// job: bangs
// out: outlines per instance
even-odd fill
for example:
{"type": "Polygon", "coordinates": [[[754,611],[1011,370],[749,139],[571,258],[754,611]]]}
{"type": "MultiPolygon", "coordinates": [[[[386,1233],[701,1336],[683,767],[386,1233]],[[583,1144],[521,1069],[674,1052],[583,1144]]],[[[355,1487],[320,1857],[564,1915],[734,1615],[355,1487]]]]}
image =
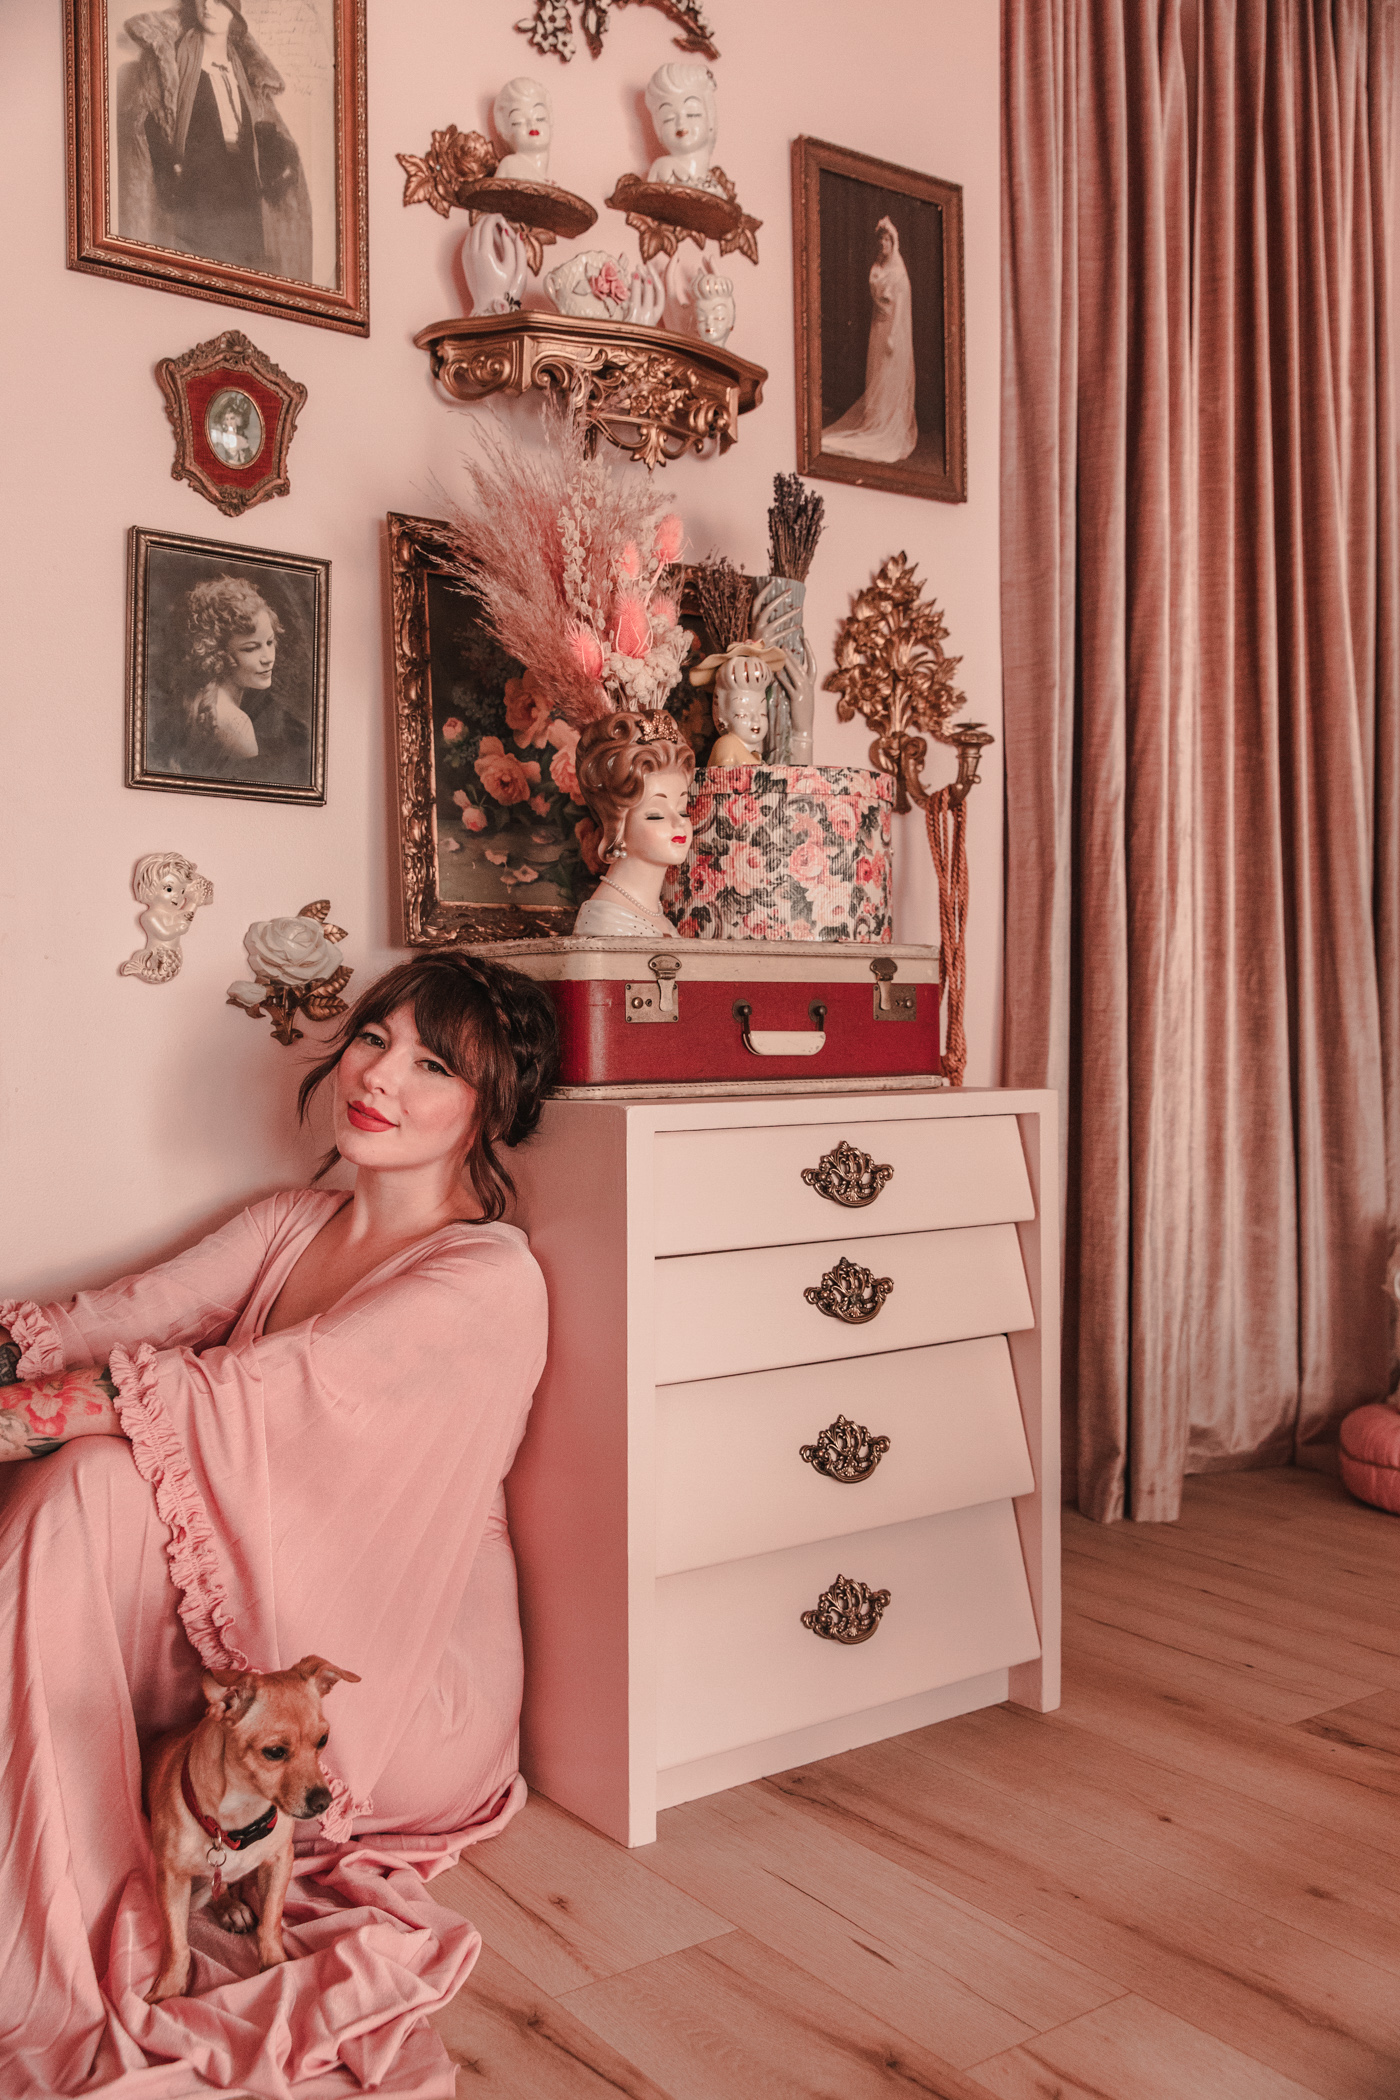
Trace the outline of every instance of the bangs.
{"type": "MultiPolygon", "coordinates": [[[[514,1184],[494,1148],[519,1144],[536,1126],[544,1093],[553,1084],[558,1062],[557,1026],[549,997],[529,979],[504,966],[457,952],[419,957],[391,969],[365,992],[338,1030],[329,1054],[304,1075],[297,1099],[302,1121],[318,1088],[334,1071],[352,1040],[366,1027],[385,1024],[393,1014],[409,1007],[419,1039],[427,1052],[476,1093],[475,1125],[463,1165],[488,1220],[501,1217],[514,1184]]],[[[341,1155],[332,1147],[315,1178],[327,1172],[341,1155]]]]}

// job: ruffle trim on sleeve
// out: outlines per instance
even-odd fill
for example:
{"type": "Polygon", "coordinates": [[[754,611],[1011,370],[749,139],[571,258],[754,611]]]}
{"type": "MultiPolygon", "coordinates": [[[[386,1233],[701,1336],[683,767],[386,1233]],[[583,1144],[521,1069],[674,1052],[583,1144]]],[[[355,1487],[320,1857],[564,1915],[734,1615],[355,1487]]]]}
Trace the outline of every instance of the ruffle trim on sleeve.
{"type": "Polygon", "coordinates": [[[18,1368],[22,1378],[31,1379],[61,1376],[65,1369],[65,1361],[57,1333],[47,1313],[35,1301],[0,1299],[0,1325],[6,1327],[21,1347],[22,1353],[18,1368]]]}
{"type": "Polygon", "coordinates": [[[352,1837],[355,1817],[372,1815],[374,1806],[372,1798],[355,1800],[346,1781],[323,1764],[332,1797],[331,1806],[325,1812],[320,1821],[320,1837],[337,1843],[347,1841],[352,1837]]]}
{"type": "Polygon", "coordinates": [[[156,1349],[145,1342],[132,1354],[118,1344],[111,1350],[110,1371],[118,1390],[118,1413],[139,1474],[153,1490],[157,1512],[169,1532],[166,1549],[171,1575],[179,1596],[178,1611],[188,1637],[208,1669],[248,1669],[251,1665],[237,1643],[237,1629],[224,1589],[212,1525],[183,1448],[160,1399],[156,1349]]]}

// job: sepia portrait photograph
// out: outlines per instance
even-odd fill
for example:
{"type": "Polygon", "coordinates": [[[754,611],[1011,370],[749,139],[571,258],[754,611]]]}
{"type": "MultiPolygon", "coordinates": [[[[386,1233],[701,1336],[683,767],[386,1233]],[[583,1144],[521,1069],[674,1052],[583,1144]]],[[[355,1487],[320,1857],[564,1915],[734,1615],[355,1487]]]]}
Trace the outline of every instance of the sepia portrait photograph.
{"type": "Polygon", "coordinates": [[[184,0],[140,11],[127,0],[74,0],[70,34],[70,261],[76,267],[164,281],[174,288],[365,332],[363,0],[184,0]]]}
{"type": "Polygon", "coordinates": [[[814,140],[798,139],[792,148],[796,263],[799,469],[803,473],[949,501],[966,497],[961,188],[814,140]]]}
{"type": "Polygon", "coordinates": [[[129,609],[128,786],[320,804],[325,798],[326,686],[329,562],[132,528],[130,540],[129,609]]]}

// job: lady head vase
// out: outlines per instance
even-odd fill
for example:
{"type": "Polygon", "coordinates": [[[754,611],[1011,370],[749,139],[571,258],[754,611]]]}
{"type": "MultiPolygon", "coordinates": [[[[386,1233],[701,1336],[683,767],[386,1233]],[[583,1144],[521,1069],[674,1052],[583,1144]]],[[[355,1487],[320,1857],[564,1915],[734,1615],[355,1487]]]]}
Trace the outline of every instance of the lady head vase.
{"type": "Polygon", "coordinates": [[[708,766],[719,767],[753,764],[762,757],[768,729],[767,688],[786,660],[784,650],[749,638],[735,642],[725,651],[707,657],[690,672],[691,682],[699,687],[713,682],[713,722],[720,735],[709,756],[708,766]]]}
{"type": "Polygon", "coordinates": [[[673,183],[714,190],[720,189],[711,172],[711,160],[717,137],[716,82],[708,66],[681,60],[660,66],[647,85],[644,96],[662,151],[648,168],[648,183],[673,183]]]}
{"type": "Polygon", "coordinates": [[[661,910],[661,891],[669,871],[685,862],[693,831],[687,810],[695,759],[671,715],[660,711],[610,714],[589,726],[581,736],[574,756],[580,791],[599,832],[597,855],[604,868],[597,892],[581,907],[574,930],[581,937],[615,935],[673,935],[674,929],[661,910]]]}
{"type": "Polygon", "coordinates": [[[509,80],[494,99],[493,125],[505,151],[495,170],[496,178],[540,183],[547,182],[552,132],[552,103],[543,84],[524,76],[509,80]]]}
{"type": "Polygon", "coordinates": [[[725,345],[735,324],[736,312],[733,282],[726,276],[702,270],[692,281],[691,292],[694,308],[696,337],[717,347],[725,345]]]}

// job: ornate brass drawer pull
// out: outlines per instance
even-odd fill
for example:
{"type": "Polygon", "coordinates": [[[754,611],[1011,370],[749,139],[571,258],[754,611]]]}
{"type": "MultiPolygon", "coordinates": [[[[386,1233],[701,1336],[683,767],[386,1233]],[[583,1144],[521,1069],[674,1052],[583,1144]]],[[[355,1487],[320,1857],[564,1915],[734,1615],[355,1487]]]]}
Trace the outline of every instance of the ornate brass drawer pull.
{"type": "Polygon", "coordinates": [[[883,1436],[872,1437],[868,1429],[839,1414],[834,1423],[821,1431],[816,1444],[799,1446],[799,1455],[819,1473],[838,1483],[851,1484],[866,1480],[873,1476],[881,1458],[890,1448],[890,1438],[883,1436]]]}
{"type": "Polygon", "coordinates": [[[823,1155],[817,1168],[802,1169],[801,1179],[822,1197],[844,1207],[859,1208],[873,1203],[885,1185],[893,1178],[894,1168],[888,1164],[876,1164],[870,1154],[858,1150],[843,1138],[831,1151],[823,1155]]]}
{"type": "Polygon", "coordinates": [[[801,1614],[802,1624],[818,1636],[848,1645],[857,1645],[870,1639],[879,1628],[883,1612],[890,1602],[891,1594],[888,1590],[871,1591],[866,1584],[838,1574],[836,1580],[821,1596],[816,1607],[801,1614]]]}
{"type": "Polygon", "coordinates": [[[851,1324],[863,1324],[875,1318],[894,1287],[892,1278],[875,1278],[870,1270],[853,1263],[844,1255],[835,1266],[824,1273],[820,1285],[805,1287],[805,1300],[827,1315],[851,1324]]]}

